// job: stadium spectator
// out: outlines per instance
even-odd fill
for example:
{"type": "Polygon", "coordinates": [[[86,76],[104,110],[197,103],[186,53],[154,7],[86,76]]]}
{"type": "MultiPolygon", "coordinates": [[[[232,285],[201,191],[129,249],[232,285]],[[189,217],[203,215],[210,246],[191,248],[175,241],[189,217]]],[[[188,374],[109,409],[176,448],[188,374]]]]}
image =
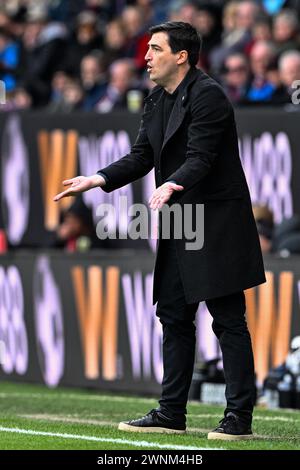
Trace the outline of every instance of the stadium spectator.
{"type": "Polygon", "coordinates": [[[121,19],[115,19],[107,24],[106,26],[104,40],[104,44],[105,60],[109,65],[116,60],[123,58],[125,53],[126,35],[122,23],[121,19]]]}
{"type": "Polygon", "coordinates": [[[58,70],[54,75],[51,84],[51,94],[50,105],[51,105],[58,102],[62,99],[64,87],[68,79],[68,77],[67,73],[63,70],[58,70]]]}
{"type": "Polygon", "coordinates": [[[229,54],[233,52],[243,52],[248,48],[252,41],[252,36],[251,31],[260,12],[259,6],[255,3],[249,0],[240,3],[230,2],[225,9],[223,19],[224,30],[221,44],[213,50],[210,56],[210,61],[213,73],[219,73],[222,65],[229,54]]]}
{"type": "Polygon", "coordinates": [[[128,109],[127,95],[128,91],[134,89],[142,92],[140,83],[136,80],[136,70],[133,62],[129,59],[120,59],[112,64],[109,72],[110,76],[106,92],[96,105],[96,110],[102,113],[109,112],[113,110],[124,110],[128,109]]]}
{"type": "Polygon", "coordinates": [[[253,209],[254,216],[256,223],[260,241],[262,251],[264,254],[269,253],[277,253],[284,257],[293,254],[300,254],[300,216],[296,214],[289,218],[284,218],[279,224],[275,225],[273,213],[267,206],[261,205],[255,205],[253,209]]]}
{"type": "Polygon", "coordinates": [[[256,223],[257,229],[259,236],[260,243],[261,249],[264,254],[272,252],[272,245],[274,229],[274,220],[272,211],[266,206],[260,205],[254,205],[253,208],[253,212],[256,223]]]}
{"type": "Polygon", "coordinates": [[[52,102],[47,109],[51,112],[58,112],[67,113],[75,111],[81,110],[84,96],[84,93],[79,80],[71,77],[68,77],[65,82],[62,89],[62,94],[60,99],[52,102]]]}
{"type": "Polygon", "coordinates": [[[18,45],[14,42],[10,33],[6,30],[0,28],[0,79],[5,83],[6,91],[10,92],[14,90],[16,86],[16,78],[15,74],[19,61],[19,49],[18,45]]]}
{"type": "Polygon", "coordinates": [[[292,103],[292,94],[296,91],[295,82],[296,80],[300,81],[300,52],[295,50],[291,50],[286,52],[282,54],[279,60],[279,73],[282,86],[279,91],[278,96],[278,100],[279,104],[292,103]]]}
{"type": "Polygon", "coordinates": [[[113,17],[117,16],[127,3],[127,0],[84,0],[85,4],[84,10],[85,9],[92,11],[104,22],[110,21],[113,17]]]}
{"type": "Polygon", "coordinates": [[[146,66],[145,55],[147,51],[147,44],[150,38],[150,37],[147,31],[149,25],[146,22],[142,15],[142,11],[138,7],[130,6],[125,8],[122,14],[122,20],[126,34],[127,38],[125,46],[125,57],[133,59],[138,72],[142,73],[146,66]]]}
{"type": "Polygon", "coordinates": [[[144,20],[145,24],[149,25],[152,24],[154,15],[153,0],[135,0],[136,7],[137,6],[138,6],[141,12],[141,14],[144,20]]]}
{"type": "Polygon", "coordinates": [[[274,20],[273,31],[273,36],[276,48],[277,56],[288,50],[293,49],[300,49],[299,32],[299,21],[297,17],[296,12],[291,10],[286,9],[282,11],[276,16],[274,20]]]}
{"type": "Polygon", "coordinates": [[[37,107],[46,105],[49,100],[51,92],[51,80],[56,71],[61,69],[61,66],[64,60],[64,52],[66,51],[67,37],[68,33],[66,27],[61,23],[50,23],[44,14],[40,15],[31,14],[27,18],[27,22],[23,38],[23,48],[21,56],[20,73],[22,78],[22,82],[27,88],[33,99],[33,106],[37,107]]]}
{"type": "Polygon", "coordinates": [[[66,63],[69,70],[78,75],[80,71],[80,64],[83,58],[92,51],[102,49],[103,45],[103,34],[100,34],[98,24],[98,19],[96,14],[91,11],[83,11],[77,16],[74,34],[69,44],[66,63]]]}
{"type": "Polygon", "coordinates": [[[47,13],[51,2],[51,0],[39,0],[38,2],[35,0],[5,0],[5,8],[7,12],[9,15],[14,14],[22,7],[26,7],[27,11],[31,14],[38,15],[47,13]]]}
{"type": "Polygon", "coordinates": [[[300,217],[298,214],[294,214],[292,217],[283,219],[274,229],[273,246],[274,252],[279,253],[282,257],[286,257],[292,254],[300,254],[300,217]]]}
{"type": "Polygon", "coordinates": [[[246,31],[250,31],[255,23],[261,10],[257,2],[249,0],[245,0],[238,3],[236,18],[236,25],[238,29],[246,31]]]}
{"type": "Polygon", "coordinates": [[[94,52],[84,57],[81,62],[81,79],[83,90],[84,88],[85,96],[82,106],[82,110],[89,111],[94,108],[96,104],[106,92],[107,85],[106,80],[106,67],[104,61],[104,55],[99,51],[94,51],[94,52]]]}
{"type": "Polygon", "coordinates": [[[247,45],[244,51],[249,57],[252,48],[256,42],[260,41],[264,41],[271,42],[273,38],[272,33],[272,24],[269,17],[268,17],[264,15],[260,15],[257,19],[252,27],[251,32],[252,38],[251,42],[247,45]]]}
{"type": "Polygon", "coordinates": [[[74,23],[75,19],[80,12],[86,8],[86,0],[78,0],[74,1],[66,0],[54,0],[56,1],[51,0],[49,3],[48,12],[50,17],[52,21],[59,21],[65,23],[70,29],[74,23]]]}
{"type": "Polygon", "coordinates": [[[197,13],[197,6],[195,2],[191,1],[183,2],[185,1],[176,1],[170,3],[168,18],[171,21],[182,21],[187,22],[191,24],[193,24],[195,17],[197,13]]]}
{"type": "Polygon", "coordinates": [[[221,39],[221,34],[222,30],[220,22],[219,14],[219,10],[213,5],[209,3],[204,3],[199,6],[192,20],[193,26],[198,30],[201,35],[203,41],[200,56],[200,63],[202,69],[209,70],[210,66],[209,56],[211,51],[220,43],[221,39]]]}
{"type": "Polygon", "coordinates": [[[22,45],[23,37],[26,27],[26,8],[22,6],[15,14],[10,17],[10,23],[8,27],[8,29],[14,38],[14,39],[19,46],[20,48],[22,45]]]}
{"type": "Polygon", "coordinates": [[[10,18],[10,17],[3,7],[1,5],[0,12],[0,28],[9,29],[11,23],[10,18]]]}
{"type": "Polygon", "coordinates": [[[26,89],[21,87],[16,89],[15,90],[13,96],[13,102],[15,109],[19,110],[30,109],[32,105],[32,99],[30,95],[26,89]]]}
{"type": "Polygon", "coordinates": [[[14,89],[11,93],[7,94],[6,101],[6,103],[1,105],[1,111],[12,111],[30,109],[32,106],[32,98],[31,96],[25,88],[19,87],[14,89]]]}
{"type": "Polygon", "coordinates": [[[56,238],[53,243],[55,247],[62,247],[71,252],[79,250],[84,247],[84,249],[101,247],[104,244],[96,236],[92,213],[92,211],[83,203],[81,199],[77,199],[61,216],[61,222],[56,231],[56,238]]]}
{"type": "Polygon", "coordinates": [[[225,34],[228,34],[236,29],[236,19],[237,15],[238,3],[237,1],[231,0],[224,6],[222,20],[225,34]]]}
{"type": "Polygon", "coordinates": [[[266,102],[270,101],[275,91],[276,86],[268,80],[267,75],[268,68],[274,59],[275,57],[275,50],[274,46],[271,42],[263,41],[257,41],[254,45],[251,51],[250,56],[251,69],[253,77],[247,96],[248,102],[266,102]]]}
{"type": "Polygon", "coordinates": [[[294,81],[300,79],[300,51],[292,50],[284,53],[280,58],[279,62],[279,66],[280,74],[282,82],[287,88],[291,88],[294,81]]]}
{"type": "Polygon", "coordinates": [[[249,75],[249,66],[248,61],[245,55],[241,53],[232,53],[226,58],[224,66],[222,84],[225,91],[232,103],[237,104],[242,103],[245,99],[249,83],[250,76],[249,75]]]}

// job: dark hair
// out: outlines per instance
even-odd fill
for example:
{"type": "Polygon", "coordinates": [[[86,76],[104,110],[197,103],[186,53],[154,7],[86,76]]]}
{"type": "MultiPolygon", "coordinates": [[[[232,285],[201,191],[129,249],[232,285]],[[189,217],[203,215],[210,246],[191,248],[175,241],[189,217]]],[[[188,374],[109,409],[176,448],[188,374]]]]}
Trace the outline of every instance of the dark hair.
{"type": "Polygon", "coordinates": [[[162,32],[167,33],[170,47],[173,54],[182,50],[186,50],[188,53],[188,61],[191,66],[195,66],[198,63],[202,40],[200,35],[194,27],[188,23],[175,21],[171,21],[150,27],[149,31],[151,35],[155,33],[162,32]]]}

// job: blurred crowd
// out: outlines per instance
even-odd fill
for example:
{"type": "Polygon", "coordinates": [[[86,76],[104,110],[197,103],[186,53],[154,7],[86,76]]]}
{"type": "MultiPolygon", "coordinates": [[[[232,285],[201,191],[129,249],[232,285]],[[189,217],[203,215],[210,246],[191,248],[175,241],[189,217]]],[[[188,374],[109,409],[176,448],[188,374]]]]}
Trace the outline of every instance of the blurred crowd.
{"type": "Polygon", "coordinates": [[[151,25],[168,20],[184,21],[192,23],[202,35],[203,43],[198,65],[221,83],[232,102],[236,105],[264,104],[283,105],[292,102],[293,82],[300,79],[300,0],[168,0],[0,0],[0,78],[6,85],[6,103],[1,106],[1,110],[46,108],[50,112],[95,111],[103,113],[115,110],[140,111],[144,97],[154,85],[148,78],[145,69],[145,55],[149,38],[148,30],[151,25]]]}
{"type": "Polygon", "coordinates": [[[289,218],[285,218],[279,223],[275,225],[273,211],[268,207],[264,205],[253,205],[253,212],[259,236],[260,243],[263,254],[275,254],[285,258],[291,254],[300,254],[300,216],[296,214],[289,218]]]}

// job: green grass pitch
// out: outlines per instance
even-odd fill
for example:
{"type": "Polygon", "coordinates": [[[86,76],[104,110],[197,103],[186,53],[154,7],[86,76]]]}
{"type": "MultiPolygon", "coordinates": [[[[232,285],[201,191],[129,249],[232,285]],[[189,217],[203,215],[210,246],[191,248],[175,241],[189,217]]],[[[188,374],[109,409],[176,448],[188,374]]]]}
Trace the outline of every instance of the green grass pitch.
{"type": "Polygon", "coordinates": [[[188,432],[184,435],[172,435],[149,433],[133,433],[117,431],[119,421],[136,418],[145,414],[157,405],[156,399],[120,395],[94,391],[61,388],[50,390],[43,386],[0,382],[0,450],[24,449],[31,450],[78,449],[111,450],[115,449],[124,450],[130,449],[151,450],[158,449],[181,450],[202,449],[277,450],[300,450],[300,411],[286,410],[268,410],[256,408],[253,421],[254,440],[241,442],[208,441],[206,437],[208,431],[215,427],[222,416],[222,408],[193,402],[188,405],[188,432]]]}

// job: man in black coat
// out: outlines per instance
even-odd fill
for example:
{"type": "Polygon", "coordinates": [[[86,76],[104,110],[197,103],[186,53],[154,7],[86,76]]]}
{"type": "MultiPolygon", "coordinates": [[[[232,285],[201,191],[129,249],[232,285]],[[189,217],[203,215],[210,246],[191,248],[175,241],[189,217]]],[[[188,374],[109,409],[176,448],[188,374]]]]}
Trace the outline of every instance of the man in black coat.
{"type": "Polygon", "coordinates": [[[146,175],[154,167],[157,188],[148,202],[152,209],[160,209],[160,233],[154,277],[153,302],[157,302],[157,314],[163,326],[163,357],[164,373],[159,407],[141,418],[120,424],[119,429],[127,431],[184,433],[186,428],[186,406],[193,370],[195,351],[195,328],[194,321],[199,302],[205,300],[213,319],[213,330],[219,340],[223,356],[227,405],[220,425],[207,435],[209,439],[247,439],[252,437],[251,425],[255,391],[253,357],[250,337],[245,318],[245,299],[243,290],[265,282],[262,258],[247,185],[240,161],[233,109],[222,89],[214,80],[196,68],[201,42],[197,32],[189,23],[169,22],[150,29],[151,37],[146,58],[150,77],[157,85],[147,98],[137,139],[129,154],[90,177],[80,176],[64,182],[69,188],[55,197],[55,200],[99,186],[105,191],[110,192],[146,175]],[[170,224],[163,209],[177,206],[183,215],[179,223],[175,215],[170,224]],[[170,229],[168,236],[163,237],[166,219],[170,229]],[[195,242],[191,243],[191,232],[195,233],[195,242]],[[200,228],[203,235],[197,237],[200,228]]]}

